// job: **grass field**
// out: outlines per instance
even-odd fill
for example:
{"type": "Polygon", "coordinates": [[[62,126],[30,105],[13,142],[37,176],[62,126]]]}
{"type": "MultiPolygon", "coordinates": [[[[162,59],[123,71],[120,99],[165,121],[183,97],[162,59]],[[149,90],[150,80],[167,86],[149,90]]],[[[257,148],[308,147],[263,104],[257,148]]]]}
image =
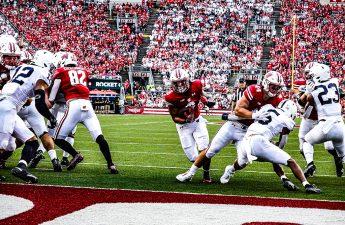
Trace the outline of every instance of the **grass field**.
{"type": "MultiPolygon", "coordinates": [[[[119,168],[121,174],[115,175],[108,174],[105,161],[97,145],[92,141],[91,137],[83,126],[79,124],[74,146],[84,155],[85,159],[76,169],[70,172],[65,170],[61,173],[54,173],[48,156],[39,165],[37,169],[33,169],[32,173],[38,176],[40,184],[110,188],[133,189],[218,194],[281,197],[311,199],[340,200],[345,202],[345,194],[344,190],[345,182],[344,177],[340,178],[335,176],[335,168],[332,157],[324,150],[322,144],[315,147],[315,160],[317,168],[317,174],[309,180],[322,189],[323,193],[319,195],[306,195],[304,189],[293,176],[288,168],[284,168],[289,178],[302,189],[297,192],[288,192],[283,188],[279,179],[273,172],[271,164],[254,162],[242,171],[237,172],[228,185],[222,185],[218,182],[214,184],[202,184],[202,169],[198,172],[190,183],[178,183],[174,176],[187,170],[191,165],[184,154],[179,142],[175,126],[169,116],[129,115],[123,116],[117,115],[99,116],[104,134],[109,143],[113,157],[119,168]]],[[[236,156],[234,145],[229,145],[219,154],[213,158],[211,166],[213,179],[218,181],[226,165],[232,163],[236,156]]],[[[289,138],[286,151],[295,158],[303,169],[305,163],[298,149],[297,127],[289,138]]],[[[7,176],[7,182],[15,183],[21,181],[9,175],[10,169],[0,170],[0,174],[7,176]]],[[[210,138],[213,138],[220,125],[214,124],[208,124],[210,138]]],[[[16,165],[20,152],[18,150],[7,164],[11,168],[16,165]]],[[[219,117],[205,117],[209,122],[220,122],[219,117]]],[[[62,151],[57,151],[60,159],[62,151]]]]}

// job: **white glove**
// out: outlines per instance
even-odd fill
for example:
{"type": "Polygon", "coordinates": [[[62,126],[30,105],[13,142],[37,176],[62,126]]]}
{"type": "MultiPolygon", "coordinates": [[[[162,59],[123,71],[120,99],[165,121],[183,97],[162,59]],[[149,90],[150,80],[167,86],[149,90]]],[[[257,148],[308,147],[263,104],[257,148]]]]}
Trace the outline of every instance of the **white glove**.
{"type": "Polygon", "coordinates": [[[309,80],[307,82],[306,89],[305,93],[308,94],[312,92],[315,88],[315,83],[313,81],[309,80]]]}
{"type": "Polygon", "coordinates": [[[252,119],[256,120],[257,122],[257,120],[264,121],[264,122],[269,120],[268,117],[270,116],[269,112],[265,111],[267,112],[256,111],[258,112],[253,112],[252,115],[252,119]]]}
{"type": "Polygon", "coordinates": [[[195,102],[193,101],[190,102],[184,107],[188,108],[189,107],[194,108],[195,106],[195,102]]]}

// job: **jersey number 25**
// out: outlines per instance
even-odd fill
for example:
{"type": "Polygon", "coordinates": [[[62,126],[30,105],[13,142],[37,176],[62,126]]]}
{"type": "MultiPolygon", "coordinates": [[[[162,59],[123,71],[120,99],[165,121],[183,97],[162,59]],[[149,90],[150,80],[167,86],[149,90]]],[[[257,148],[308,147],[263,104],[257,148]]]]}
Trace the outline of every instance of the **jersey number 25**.
{"type": "Polygon", "coordinates": [[[79,84],[85,86],[87,85],[85,80],[86,76],[85,72],[83,70],[79,70],[75,71],[76,70],[72,70],[68,71],[68,73],[70,80],[71,85],[74,86],[79,84]]]}

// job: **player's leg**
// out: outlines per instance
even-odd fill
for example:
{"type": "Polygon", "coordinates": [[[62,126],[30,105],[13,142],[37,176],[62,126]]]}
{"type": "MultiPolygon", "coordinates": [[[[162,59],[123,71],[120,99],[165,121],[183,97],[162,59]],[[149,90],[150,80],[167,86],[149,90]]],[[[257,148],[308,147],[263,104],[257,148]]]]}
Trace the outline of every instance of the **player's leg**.
{"type": "Polygon", "coordinates": [[[64,115],[58,125],[56,129],[55,136],[55,144],[59,147],[64,151],[67,152],[72,155],[73,158],[70,163],[67,167],[67,170],[71,170],[75,168],[77,164],[81,162],[83,160],[83,156],[79,153],[76,150],[70,143],[65,140],[72,131],[77,124],[77,123],[81,121],[81,111],[79,103],[78,105],[78,100],[74,100],[69,103],[69,108],[65,111],[64,115]]]}
{"type": "Polygon", "coordinates": [[[211,142],[210,147],[200,153],[191,167],[186,173],[178,175],[180,177],[176,179],[180,180],[188,179],[188,177],[193,176],[202,165],[205,158],[211,159],[214,156],[219,152],[232,141],[237,141],[242,139],[246,131],[246,130],[233,124],[232,122],[228,121],[223,125],[217,133],[216,135],[211,142]]]}
{"type": "Polygon", "coordinates": [[[84,101],[86,102],[82,103],[86,105],[85,111],[83,113],[85,117],[82,119],[83,123],[90,133],[93,139],[99,146],[99,148],[107,162],[108,169],[109,169],[111,174],[117,174],[118,172],[117,168],[113,162],[108,143],[104,137],[102,133],[101,127],[98,119],[89,101],[84,101]]]}
{"type": "Polygon", "coordinates": [[[318,124],[311,130],[305,135],[303,146],[303,150],[307,164],[307,166],[305,170],[304,169],[304,173],[307,178],[313,176],[316,170],[316,167],[314,163],[314,151],[313,146],[316,144],[322,143],[326,141],[327,141],[326,137],[322,131],[322,122],[318,124]]]}
{"type": "Polygon", "coordinates": [[[9,142],[5,150],[0,153],[0,169],[5,169],[6,167],[6,161],[11,157],[13,153],[16,148],[16,140],[15,138],[11,136],[9,140],[9,142]]]}
{"type": "MultiPolygon", "coordinates": [[[[298,135],[299,141],[299,146],[300,152],[304,158],[305,158],[303,150],[303,143],[305,142],[304,138],[307,133],[314,127],[314,121],[309,119],[306,119],[302,118],[300,126],[298,135]]],[[[315,150],[313,149],[312,149],[313,151],[315,150]]]]}
{"type": "Polygon", "coordinates": [[[345,136],[345,127],[343,123],[341,122],[337,122],[334,126],[328,135],[331,140],[332,138],[332,145],[335,149],[335,153],[334,157],[336,168],[336,173],[338,177],[342,176],[344,172],[343,164],[345,159],[345,140],[344,142],[345,136]]]}
{"type": "Polygon", "coordinates": [[[33,157],[38,148],[39,144],[37,139],[33,133],[27,128],[25,124],[19,116],[18,115],[15,119],[15,124],[13,132],[13,136],[19,139],[23,142],[24,142],[24,146],[22,150],[22,152],[18,165],[14,168],[11,171],[13,175],[27,182],[36,183],[38,181],[37,177],[32,174],[28,172],[27,167],[29,163],[33,157]]]}
{"type": "MultiPolygon", "coordinates": [[[[196,129],[194,133],[193,132],[193,136],[200,152],[204,151],[208,148],[209,144],[209,136],[206,123],[206,120],[200,116],[197,122],[196,123],[196,129]]],[[[210,169],[211,159],[206,157],[205,157],[203,163],[203,168],[204,172],[203,175],[203,183],[212,183],[212,180],[210,176],[210,169]]]]}

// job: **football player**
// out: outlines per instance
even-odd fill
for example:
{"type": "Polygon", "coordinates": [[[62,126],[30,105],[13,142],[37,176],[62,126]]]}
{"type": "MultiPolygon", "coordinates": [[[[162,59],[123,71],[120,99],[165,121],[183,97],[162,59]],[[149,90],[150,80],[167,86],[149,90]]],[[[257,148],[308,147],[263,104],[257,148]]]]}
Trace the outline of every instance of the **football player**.
{"type": "MultiPolygon", "coordinates": [[[[220,129],[212,141],[208,149],[200,153],[193,165],[186,173],[181,174],[176,177],[179,181],[184,182],[192,179],[192,178],[200,166],[202,162],[207,161],[213,157],[218,153],[226,146],[233,141],[236,147],[238,142],[242,140],[246,132],[249,125],[255,120],[267,120],[267,113],[263,111],[254,111],[267,104],[270,104],[276,107],[283,100],[280,93],[284,85],[283,77],[280,73],[273,71],[269,71],[263,78],[262,84],[252,85],[248,86],[245,91],[243,96],[238,101],[235,108],[235,115],[223,114],[222,119],[227,121],[220,129]],[[240,121],[238,117],[242,118],[240,121]]],[[[295,186],[285,175],[281,167],[277,164],[273,164],[274,170],[281,179],[284,187],[290,190],[294,190],[295,186]]]]}
{"type": "MultiPolygon", "coordinates": [[[[11,170],[13,175],[27,182],[36,183],[38,180],[36,176],[28,172],[27,167],[33,153],[38,149],[38,141],[34,134],[28,129],[22,119],[16,114],[28,99],[36,96],[35,106],[40,113],[54,124],[56,124],[55,119],[49,112],[48,108],[45,101],[46,96],[45,91],[49,85],[49,71],[51,64],[49,60],[52,59],[45,54],[41,54],[34,58],[34,63],[30,65],[25,64],[20,66],[15,69],[14,74],[10,81],[5,84],[2,90],[2,94],[0,98],[0,149],[5,149],[14,142],[12,135],[25,143],[20,160],[17,166],[11,170]]],[[[8,52],[17,57],[17,61],[14,60],[7,66],[14,67],[19,64],[20,54],[19,47],[15,44],[10,42],[1,46],[1,53],[8,52]]],[[[9,62],[2,60],[3,65],[9,62]]],[[[4,56],[2,53],[2,59],[4,56]]]]}
{"type": "Polygon", "coordinates": [[[344,140],[345,136],[344,129],[344,124],[341,114],[341,112],[339,82],[337,78],[331,78],[329,65],[321,64],[316,64],[311,68],[309,73],[315,84],[314,89],[306,95],[307,103],[304,108],[315,107],[318,118],[318,124],[305,135],[303,145],[303,151],[307,160],[311,161],[307,168],[315,171],[315,166],[312,161],[313,145],[326,142],[327,141],[331,141],[336,152],[336,157],[338,157],[338,163],[341,164],[341,169],[339,172],[337,167],[337,176],[342,176],[343,172],[342,164],[344,159],[345,145],[344,140]]]}
{"type": "MultiPolygon", "coordinates": [[[[305,149],[306,152],[303,152],[303,148],[304,138],[307,133],[318,123],[318,119],[317,112],[315,107],[310,107],[304,114],[301,119],[301,122],[298,136],[300,145],[299,145],[301,153],[307,162],[307,166],[304,173],[307,178],[314,175],[316,168],[313,157],[314,152],[314,148],[305,149]],[[311,152],[307,152],[308,150],[312,150],[311,152]]],[[[302,111],[306,111],[303,109],[307,102],[307,95],[315,88],[315,84],[310,75],[310,70],[313,66],[319,64],[316,62],[311,62],[306,65],[304,70],[306,85],[304,91],[302,88],[300,95],[298,99],[298,103],[302,111]]],[[[331,141],[324,142],[325,149],[334,157],[334,161],[336,166],[336,173],[338,177],[341,177],[343,173],[343,165],[341,160],[338,156],[331,141]]]]}
{"type": "Polygon", "coordinates": [[[117,174],[118,171],[112,160],[108,143],[103,136],[100,124],[89,99],[89,90],[87,86],[89,72],[78,66],[77,59],[73,53],[68,53],[61,63],[62,67],[57,69],[54,75],[50,96],[50,100],[55,100],[55,97],[59,90],[63,93],[67,102],[67,109],[56,130],[55,135],[55,143],[63,150],[71,154],[73,158],[67,167],[67,170],[71,170],[75,168],[77,164],[81,162],[84,158],[81,154],[77,152],[71,144],[65,140],[68,136],[71,133],[78,123],[82,123],[89,131],[93,139],[99,146],[100,150],[106,159],[108,168],[112,174],[117,174]]]}
{"type": "MultiPolygon", "coordinates": [[[[43,117],[37,110],[35,104],[35,99],[33,98],[28,100],[30,103],[25,104],[18,113],[19,117],[24,121],[28,123],[36,136],[39,137],[43,146],[47,151],[53,166],[53,170],[56,172],[61,172],[62,170],[60,163],[55,150],[54,149],[54,142],[52,138],[49,134],[43,117]]],[[[34,60],[29,52],[21,52],[21,62],[27,62],[21,65],[24,67],[32,64],[31,61],[34,60]]],[[[53,54],[45,50],[38,50],[35,54],[35,58],[40,58],[51,57],[53,54]]],[[[40,159],[40,152],[38,151],[34,158],[30,161],[29,166],[31,168],[36,168],[37,164],[40,159]]]]}
{"type": "Polygon", "coordinates": [[[292,171],[295,176],[304,186],[307,193],[320,193],[321,191],[313,185],[309,184],[304,175],[302,170],[293,158],[282,149],[285,145],[287,140],[287,136],[293,129],[295,124],[294,121],[297,111],[297,107],[293,101],[286,99],[279,103],[278,107],[276,108],[269,104],[262,107],[259,111],[267,113],[267,120],[257,120],[249,126],[247,132],[242,141],[239,142],[237,146],[237,158],[233,165],[227,166],[224,173],[220,179],[221,183],[228,183],[231,177],[234,175],[235,171],[243,169],[254,160],[265,161],[288,166],[292,171]],[[278,147],[271,142],[272,138],[279,134],[280,134],[280,141],[278,147]]]}
{"type": "MultiPolygon", "coordinates": [[[[203,94],[202,84],[200,80],[190,81],[188,71],[178,68],[171,72],[170,78],[172,90],[165,95],[165,99],[168,105],[169,111],[173,121],[176,123],[176,127],[183,150],[190,162],[194,162],[196,159],[200,151],[205,151],[209,144],[209,137],[205,119],[200,115],[199,102],[203,102],[207,105],[207,101],[203,94]]],[[[200,166],[203,165],[204,172],[203,177],[203,183],[212,183],[209,172],[210,165],[210,161],[204,163],[200,163],[200,166]]]]}

